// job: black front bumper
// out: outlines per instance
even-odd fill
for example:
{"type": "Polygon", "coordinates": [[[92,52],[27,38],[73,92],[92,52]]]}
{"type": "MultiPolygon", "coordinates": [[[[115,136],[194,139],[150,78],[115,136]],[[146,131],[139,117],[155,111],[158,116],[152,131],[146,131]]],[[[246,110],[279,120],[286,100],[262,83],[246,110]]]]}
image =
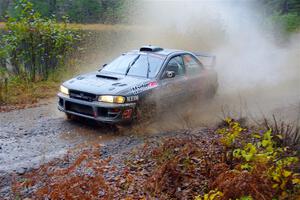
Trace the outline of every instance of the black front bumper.
{"type": "Polygon", "coordinates": [[[135,113],[136,103],[127,103],[121,104],[107,103],[95,101],[87,101],[71,98],[67,95],[61,94],[63,93],[58,93],[58,109],[63,112],[74,115],[95,120],[106,123],[119,123],[123,122],[130,121],[134,118],[135,113]],[[130,117],[128,117],[128,111],[131,112],[130,117]],[[127,115],[125,115],[125,111],[126,113],[127,115]]]}

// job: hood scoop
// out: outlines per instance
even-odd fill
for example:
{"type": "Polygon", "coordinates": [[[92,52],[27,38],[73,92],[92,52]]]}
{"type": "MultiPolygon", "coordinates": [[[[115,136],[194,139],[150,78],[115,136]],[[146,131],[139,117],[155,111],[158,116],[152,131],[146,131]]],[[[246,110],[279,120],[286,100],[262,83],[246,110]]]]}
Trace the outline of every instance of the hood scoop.
{"type": "Polygon", "coordinates": [[[115,77],[104,75],[97,74],[96,77],[101,78],[115,80],[119,80],[117,79],[119,78],[115,77]]]}
{"type": "Polygon", "coordinates": [[[115,83],[111,85],[115,86],[119,86],[120,87],[127,86],[127,84],[121,83],[115,83]]]}

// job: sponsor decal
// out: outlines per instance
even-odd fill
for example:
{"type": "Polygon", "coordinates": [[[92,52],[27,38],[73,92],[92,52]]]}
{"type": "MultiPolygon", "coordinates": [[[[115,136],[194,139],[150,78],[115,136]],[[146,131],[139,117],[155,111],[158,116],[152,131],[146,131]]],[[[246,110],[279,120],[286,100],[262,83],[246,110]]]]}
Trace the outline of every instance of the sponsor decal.
{"type": "Polygon", "coordinates": [[[156,81],[152,82],[148,82],[137,85],[131,88],[132,92],[134,93],[132,94],[138,94],[150,88],[158,87],[156,86],[158,85],[156,81]]]}
{"type": "Polygon", "coordinates": [[[143,83],[138,85],[137,85],[131,88],[131,89],[133,93],[133,94],[137,94],[142,92],[146,90],[148,86],[148,83],[143,83]]]}

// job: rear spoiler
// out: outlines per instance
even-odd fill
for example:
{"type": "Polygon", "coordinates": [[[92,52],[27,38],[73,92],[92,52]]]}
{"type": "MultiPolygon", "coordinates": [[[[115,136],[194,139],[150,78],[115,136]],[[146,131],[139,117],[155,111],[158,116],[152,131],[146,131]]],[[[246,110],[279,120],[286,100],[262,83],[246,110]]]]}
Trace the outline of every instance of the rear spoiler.
{"type": "Polygon", "coordinates": [[[205,67],[211,68],[215,67],[216,63],[216,56],[211,54],[200,52],[192,52],[202,63],[204,66],[205,67]]]}

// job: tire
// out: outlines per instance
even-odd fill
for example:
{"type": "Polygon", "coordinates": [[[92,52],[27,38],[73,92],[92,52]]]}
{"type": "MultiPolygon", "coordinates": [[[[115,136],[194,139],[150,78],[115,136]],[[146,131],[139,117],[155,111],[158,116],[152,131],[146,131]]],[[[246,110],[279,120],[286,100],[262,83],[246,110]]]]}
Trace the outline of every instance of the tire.
{"type": "Polygon", "coordinates": [[[213,97],[216,95],[218,87],[217,85],[213,85],[209,87],[206,93],[206,97],[209,99],[215,98],[213,97]]]}
{"type": "Polygon", "coordinates": [[[149,122],[151,123],[156,117],[157,108],[155,103],[148,103],[146,104],[138,105],[136,110],[136,114],[135,121],[139,122],[140,123],[149,122]]]}
{"type": "Polygon", "coordinates": [[[67,113],[65,113],[66,119],[69,120],[73,120],[74,118],[75,117],[71,114],[67,113]]]}

